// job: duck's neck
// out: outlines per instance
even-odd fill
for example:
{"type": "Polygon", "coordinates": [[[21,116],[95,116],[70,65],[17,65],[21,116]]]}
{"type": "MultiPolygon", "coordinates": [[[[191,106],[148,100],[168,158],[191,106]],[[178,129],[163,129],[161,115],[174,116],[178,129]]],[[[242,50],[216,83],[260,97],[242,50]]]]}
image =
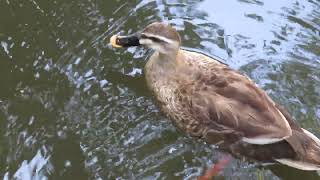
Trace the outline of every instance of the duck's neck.
{"type": "Polygon", "coordinates": [[[178,61],[179,59],[177,58],[178,54],[178,51],[172,51],[174,52],[169,52],[165,53],[165,54],[160,52],[156,52],[158,57],[156,59],[154,63],[156,63],[153,65],[157,66],[156,68],[165,72],[171,73],[169,72],[174,71],[175,71],[178,65],[178,61]]]}
{"type": "Polygon", "coordinates": [[[179,53],[178,51],[175,53],[170,54],[166,53],[166,54],[158,52],[155,52],[152,56],[147,63],[145,67],[145,73],[148,85],[154,90],[154,86],[163,85],[169,82],[167,81],[173,78],[171,77],[174,76],[180,63],[179,62],[179,53]]]}

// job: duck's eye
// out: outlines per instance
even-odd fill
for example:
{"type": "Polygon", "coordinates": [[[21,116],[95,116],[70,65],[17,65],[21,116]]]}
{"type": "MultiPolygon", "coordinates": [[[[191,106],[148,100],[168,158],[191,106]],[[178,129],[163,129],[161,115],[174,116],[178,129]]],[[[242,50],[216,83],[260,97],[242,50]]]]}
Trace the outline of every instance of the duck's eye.
{"type": "Polygon", "coordinates": [[[153,41],[153,42],[160,43],[167,43],[167,42],[163,40],[156,37],[151,36],[147,36],[143,34],[142,33],[141,38],[145,39],[149,39],[153,41]]]}

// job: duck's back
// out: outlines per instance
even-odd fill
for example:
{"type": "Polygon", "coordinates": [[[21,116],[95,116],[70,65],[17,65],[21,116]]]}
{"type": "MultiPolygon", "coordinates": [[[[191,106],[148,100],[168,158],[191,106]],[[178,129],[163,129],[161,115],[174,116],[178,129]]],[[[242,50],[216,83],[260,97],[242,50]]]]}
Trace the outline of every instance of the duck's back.
{"type": "Polygon", "coordinates": [[[147,63],[146,74],[148,83],[158,100],[164,112],[169,115],[178,127],[187,133],[194,136],[202,136],[208,141],[212,141],[216,135],[223,136],[225,135],[235,137],[254,144],[267,144],[279,141],[291,135],[291,129],[287,121],[275,106],[274,102],[260,89],[251,81],[246,77],[235,71],[223,64],[209,57],[199,53],[181,50],[178,55],[174,70],[167,71],[152,63],[157,58],[151,59],[151,65],[147,63]],[[155,66],[152,68],[148,67],[148,66],[155,66]],[[158,75],[161,70],[162,74],[158,75]]]}

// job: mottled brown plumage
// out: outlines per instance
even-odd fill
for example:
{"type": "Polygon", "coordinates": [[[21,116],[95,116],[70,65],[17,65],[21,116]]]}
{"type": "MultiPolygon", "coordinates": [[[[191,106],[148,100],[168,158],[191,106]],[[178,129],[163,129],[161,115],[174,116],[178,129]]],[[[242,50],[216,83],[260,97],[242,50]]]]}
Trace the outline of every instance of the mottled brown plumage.
{"type": "Polygon", "coordinates": [[[199,53],[184,50],[180,49],[180,36],[171,26],[161,23],[153,23],[142,31],[139,44],[155,49],[155,53],[150,58],[145,67],[145,75],[149,89],[153,92],[163,112],[168,115],[175,125],[184,132],[192,136],[204,139],[208,143],[216,144],[235,155],[239,155],[266,162],[275,161],[297,168],[305,170],[315,170],[320,168],[320,140],[306,130],[300,128],[291,117],[288,112],[278,105],[261,89],[247,77],[214,59],[199,53]]]}
{"type": "Polygon", "coordinates": [[[162,102],[162,108],[175,122],[179,127],[189,134],[195,136],[207,137],[211,130],[216,131],[220,131],[220,134],[232,135],[233,134],[240,138],[244,137],[249,138],[259,137],[280,139],[291,135],[291,129],[279,111],[275,107],[273,101],[260,89],[255,86],[249,79],[224,65],[201,54],[180,50],[177,59],[181,60],[176,62],[175,68],[171,70],[167,70],[165,74],[160,71],[157,65],[159,55],[155,54],[148,62],[145,69],[149,86],[155,94],[158,100],[162,102]]]}

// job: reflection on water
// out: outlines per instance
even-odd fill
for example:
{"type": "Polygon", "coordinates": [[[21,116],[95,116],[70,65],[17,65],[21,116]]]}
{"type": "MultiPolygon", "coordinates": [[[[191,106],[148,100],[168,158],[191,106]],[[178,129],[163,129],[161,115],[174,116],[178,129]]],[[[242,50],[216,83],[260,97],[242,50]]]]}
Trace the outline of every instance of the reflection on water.
{"type": "MultiPolygon", "coordinates": [[[[165,0],[109,1],[43,1],[33,0],[23,1],[7,0],[0,2],[0,110],[0,173],[4,179],[171,179],[180,178],[193,179],[222,156],[221,152],[212,147],[185,136],[176,130],[159,111],[146,88],[142,71],[146,58],[151,52],[141,48],[130,48],[126,50],[114,50],[107,44],[109,37],[115,33],[130,33],[141,29],[151,22],[163,20],[171,23],[178,29],[183,40],[183,46],[218,57],[231,66],[242,71],[252,78],[278,102],[286,106],[301,126],[320,136],[320,10],[320,2],[313,0],[281,1],[235,0],[225,1],[165,0]]],[[[227,179],[256,179],[262,177],[269,179],[320,179],[317,174],[302,172],[282,166],[262,167],[235,158],[221,176],[227,179]]]]}

